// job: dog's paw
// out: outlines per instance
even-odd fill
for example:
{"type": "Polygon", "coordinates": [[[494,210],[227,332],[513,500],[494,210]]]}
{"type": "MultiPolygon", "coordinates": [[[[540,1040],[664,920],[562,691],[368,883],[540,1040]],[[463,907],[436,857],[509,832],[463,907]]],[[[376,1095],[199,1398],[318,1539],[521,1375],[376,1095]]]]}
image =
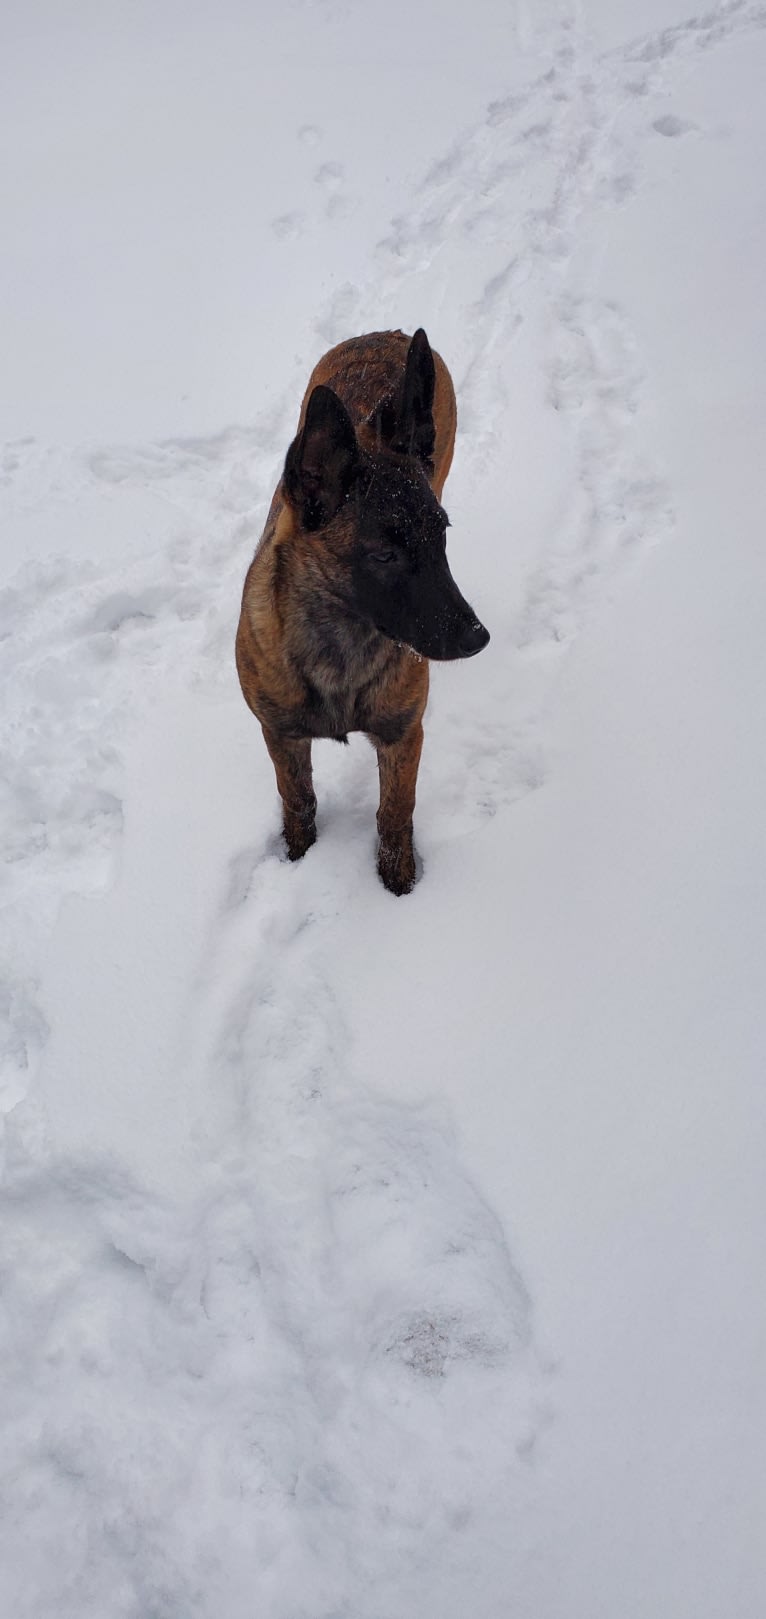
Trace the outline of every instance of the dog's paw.
{"type": "Polygon", "coordinates": [[[411,892],[416,880],[416,866],[411,831],[407,830],[397,841],[381,839],[379,847],[377,867],[380,878],[386,888],[395,895],[402,895],[411,892]]]}
{"type": "Polygon", "coordinates": [[[316,840],[316,824],[314,812],[304,817],[296,815],[284,816],[284,838],[289,860],[294,861],[301,859],[316,840]]]}

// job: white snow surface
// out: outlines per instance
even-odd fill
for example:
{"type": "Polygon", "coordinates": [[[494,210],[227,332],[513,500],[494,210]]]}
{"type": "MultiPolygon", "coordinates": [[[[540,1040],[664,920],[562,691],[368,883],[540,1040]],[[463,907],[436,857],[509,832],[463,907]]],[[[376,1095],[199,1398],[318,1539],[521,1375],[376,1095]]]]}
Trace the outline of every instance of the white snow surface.
{"type": "Polygon", "coordinates": [[[0,1432],[0,1616],[10,1619],[762,1619],[766,1611],[766,1100],[766,700],[763,421],[766,404],[766,4],[728,0],[692,14],[686,0],[481,0],[372,7],[359,0],[284,0],[282,5],[6,1],[1,27],[3,381],[0,424],[3,926],[0,941],[0,1432]],[[232,651],[241,587],[312,365],[329,343],[363,330],[423,324],[455,374],[461,425],[447,493],[453,573],[493,634],[480,659],[434,670],[415,824],[423,877],[406,900],[384,892],[375,875],[376,770],[366,742],[315,747],[320,839],[297,867],[283,860],[273,769],[236,683],[232,651]]]}

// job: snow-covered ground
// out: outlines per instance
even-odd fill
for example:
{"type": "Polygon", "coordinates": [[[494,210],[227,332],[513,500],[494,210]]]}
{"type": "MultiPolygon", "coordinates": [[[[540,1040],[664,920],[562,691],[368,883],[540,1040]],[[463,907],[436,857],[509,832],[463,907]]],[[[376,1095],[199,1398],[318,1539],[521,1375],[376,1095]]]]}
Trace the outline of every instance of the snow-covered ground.
{"type": "Polygon", "coordinates": [[[732,0],[690,16],[686,0],[495,0],[287,1],[280,6],[7,2],[0,23],[3,385],[0,409],[3,928],[0,943],[1,1270],[0,1616],[10,1619],[762,1619],[766,1609],[766,1062],[766,700],[763,418],[766,405],[766,4],[732,0]],[[273,770],[235,680],[232,647],[241,587],[312,365],[329,342],[369,328],[423,325],[452,368],[459,398],[459,446],[446,493],[454,575],[493,633],[479,660],[434,671],[415,827],[424,873],[412,897],[393,900],[374,876],[376,770],[367,744],[315,747],[321,836],[302,864],[282,860],[273,770]]]}

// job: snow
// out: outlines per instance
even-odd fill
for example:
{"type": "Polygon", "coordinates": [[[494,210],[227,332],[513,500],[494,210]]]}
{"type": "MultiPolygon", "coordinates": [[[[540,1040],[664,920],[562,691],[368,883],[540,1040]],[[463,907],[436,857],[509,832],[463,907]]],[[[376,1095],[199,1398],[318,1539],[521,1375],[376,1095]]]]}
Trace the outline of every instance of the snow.
{"type": "Polygon", "coordinates": [[[761,1619],[766,1610],[764,1056],[766,750],[762,443],[766,9],[744,0],[688,16],[680,0],[617,3],[388,7],[305,0],[260,13],[246,7],[60,7],[7,5],[2,44],[4,388],[0,426],[3,926],[0,947],[1,1266],[0,1613],[24,1619],[465,1619],[761,1619]],[[241,587],[313,362],[332,340],[385,325],[424,326],[454,371],[459,443],[446,492],[453,573],[493,634],[480,659],[434,670],[415,825],[424,874],[410,898],[394,900],[374,875],[376,768],[364,739],[315,746],[320,838],[297,867],[282,859],[273,769],[237,686],[232,649],[241,587]]]}

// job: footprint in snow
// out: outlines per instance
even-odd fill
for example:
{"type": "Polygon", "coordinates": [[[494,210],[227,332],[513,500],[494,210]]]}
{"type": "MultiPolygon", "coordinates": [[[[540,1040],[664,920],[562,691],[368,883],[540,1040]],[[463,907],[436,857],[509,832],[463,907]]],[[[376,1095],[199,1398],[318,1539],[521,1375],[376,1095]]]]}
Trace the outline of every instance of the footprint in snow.
{"type": "Polygon", "coordinates": [[[337,192],[343,181],[345,172],[343,167],[340,163],[329,161],[320,165],[314,176],[315,183],[328,193],[337,192]]]}
{"type": "Polygon", "coordinates": [[[314,182],[325,195],[324,212],[326,218],[335,219],[348,215],[352,210],[353,203],[344,190],[345,172],[343,165],[332,160],[320,165],[314,175],[314,182]]]}
{"type": "Polygon", "coordinates": [[[277,217],[271,221],[271,228],[273,233],[279,240],[288,241],[294,240],[303,233],[305,226],[305,217],[301,211],[293,211],[277,217]]]}
{"type": "Polygon", "coordinates": [[[677,138],[693,131],[696,127],[693,123],[682,119],[672,114],[666,114],[653,121],[652,128],[659,134],[669,138],[677,138]]]}

